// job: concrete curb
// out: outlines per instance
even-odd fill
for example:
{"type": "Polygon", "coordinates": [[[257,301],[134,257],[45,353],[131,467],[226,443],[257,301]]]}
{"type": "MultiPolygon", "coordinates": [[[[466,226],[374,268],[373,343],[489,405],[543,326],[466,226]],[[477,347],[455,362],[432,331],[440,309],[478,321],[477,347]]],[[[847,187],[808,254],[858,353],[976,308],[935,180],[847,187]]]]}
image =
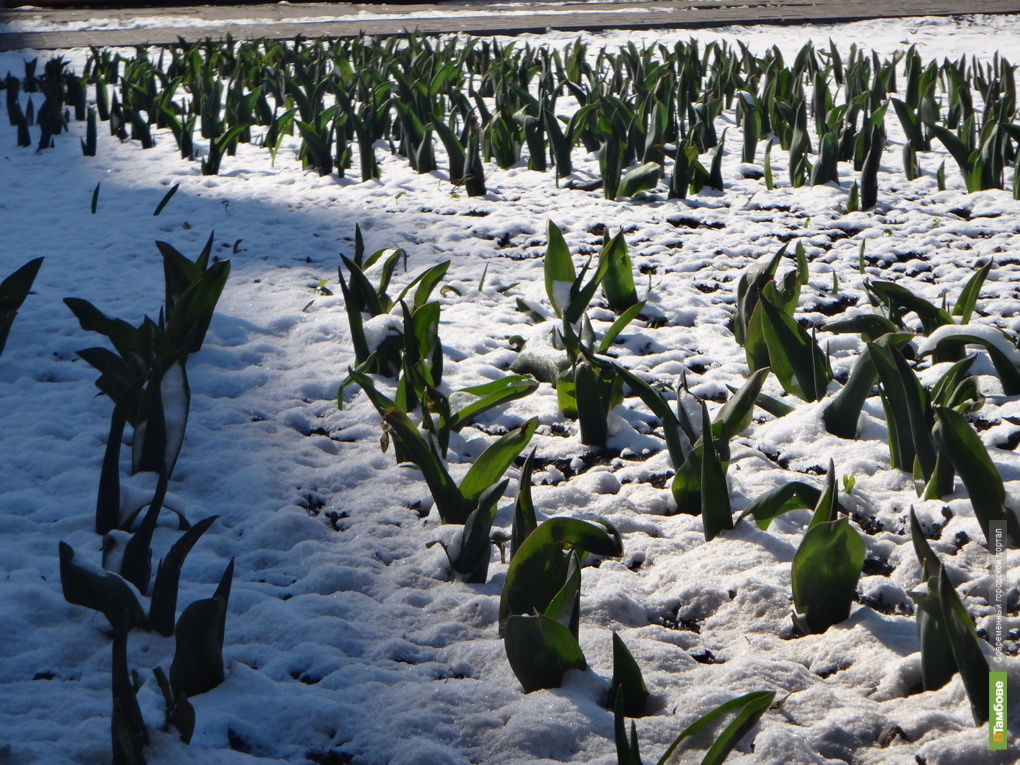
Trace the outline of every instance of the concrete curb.
{"type": "MultiPolygon", "coordinates": [[[[944,0],[876,2],[872,0],[658,0],[647,2],[528,3],[511,6],[494,2],[469,0],[439,5],[369,5],[333,3],[129,9],[99,11],[20,9],[0,10],[0,24],[11,26],[26,22],[46,31],[17,31],[0,34],[0,51],[25,49],[48,50],[94,46],[115,47],[223,38],[228,33],[235,39],[291,39],[295,37],[352,37],[364,33],[381,37],[411,31],[481,35],[510,35],[554,30],[568,32],[594,31],[600,29],[669,29],[772,24],[836,23],[866,19],[961,15],[961,3],[944,0]],[[131,20],[152,18],[152,25],[141,28],[108,28],[130,25],[131,20]]],[[[1020,2],[1004,0],[972,0],[966,4],[966,14],[1020,14],[1020,2]]]]}

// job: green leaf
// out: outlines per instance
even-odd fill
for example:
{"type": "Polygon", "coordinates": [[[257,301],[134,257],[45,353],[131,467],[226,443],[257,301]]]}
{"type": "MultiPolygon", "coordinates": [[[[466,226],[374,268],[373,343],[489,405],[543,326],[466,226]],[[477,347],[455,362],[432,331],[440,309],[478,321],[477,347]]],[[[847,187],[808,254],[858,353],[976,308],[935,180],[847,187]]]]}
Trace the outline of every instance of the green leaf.
{"type": "Polygon", "coordinates": [[[731,700],[715,708],[690,725],[678,736],[660,759],[657,765],[666,765],[671,762],[687,761],[691,757],[681,758],[681,754],[697,750],[708,750],[701,760],[702,765],[720,765],[732,750],[767,711],[775,699],[775,692],[754,692],[731,700]]]}
{"type": "Polygon", "coordinates": [[[102,613],[116,630],[146,626],[146,618],[135,592],[123,578],[111,572],[97,572],[74,563],[74,550],[64,542],[59,542],[59,550],[61,585],[64,598],[69,603],[82,606],[102,613]]]}
{"type": "MultiPolygon", "coordinates": [[[[978,334],[959,334],[954,332],[937,338],[933,347],[926,352],[954,354],[959,353],[960,346],[971,345],[979,345],[987,351],[1002,385],[1004,393],[1008,396],[1020,395],[1020,368],[1008,354],[1000,348],[998,343],[989,336],[982,336],[978,334]]],[[[994,333],[1001,335],[999,331],[988,327],[989,334],[994,333]]],[[[976,331],[979,325],[970,325],[976,331]]]]}
{"type": "Polygon", "coordinates": [[[899,317],[904,313],[915,312],[920,320],[925,334],[930,334],[941,326],[954,324],[952,317],[943,309],[938,307],[918,296],[915,292],[895,283],[880,280],[867,282],[865,289],[869,294],[888,307],[890,314],[899,317]]]}
{"type": "Polygon", "coordinates": [[[1012,548],[1020,545],[1020,525],[1015,512],[1005,506],[1005,492],[1002,478],[992,462],[979,436],[960,413],[944,407],[935,407],[936,424],[932,434],[941,452],[947,456],[966,487],[975,513],[987,540],[991,539],[991,521],[1005,521],[1012,548]]]}
{"type": "Polygon", "coordinates": [[[234,564],[233,558],[225,570],[215,594],[210,598],[196,601],[185,608],[178,620],[175,631],[176,650],[169,672],[170,683],[175,697],[183,693],[190,698],[213,689],[225,680],[222,653],[230,583],[233,574],[234,564]]]}
{"type": "Polygon", "coordinates": [[[499,619],[501,627],[512,614],[528,614],[545,611],[565,580],[569,566],[569,557],[564,550],[573,550],[611,557],[622,555],[622,543],[617,535],[611,535],[601,526],[572,518],[556,517],[541,524],[526,537],[509,564],[501,596],[499,619]]]}
{"type": "Polygon", "coordinates": [[[505,623],[504,645],[511,668],[527,694],[542,689],[560,687],[564,674],[571,669],[583,670],[587,666],[584,655],[577,640],[566,626],[538,612],[535,616],[519,615],[510,616],[505,623]]]}
{"type": "Polygon", "coordinates": [[[144,765],[143,749],[148,743],[148,735],[136,696],[127,663],[127,629],[116,628],[114,633],[111,670],[111,681],[113,700],[113,708],[111,718],[111,734],[113,750],[113,762],[117,765],[144,765]]]}
{"type": "Polygon", "coordinates": [[[178,183],[173,185],[161,200],[153,212],[153,216],[158,216],[169,202],[177,191],[181,183],[178,183]]]}
{"type": "Polygon", "coordinates": [[[792,317],[780,311],[767,300],[762,298],[754,312],[761,314],[762,331],[768,351],[769,364],[784,390],[806,401],[817,401],[824,397],[827,383],[831,377],[824,354],[815,341],[792,317]]]}
{"type": "MultiPolygon", "coordinates": [[[[897,325],[885,317],[873,314],[861,314],[849,319],[826,323],[823,328],[827,331],[836,334],[848,333],[860,335],[863,341],[874,341],[887,334],[896,333],[898,329],[897,325]]],[[[912,334],[905,337],[914,337],[912,334]]]]}
{"type": "Polygon", "coordinates": [[[475,460],[461,482],[459,488],[459,492],[464,501],[473,507],[483,491],[496,483],[511,464],[529,443],[538,425],[538,418],[532,418],[517,428],[500,437],[479,456],[475,460]]]}
{"type": "Polygon", "coordinates": [[[675,413],[660,391],[654,388],[623,367],[617,366],[616,372],[645,404],[660,421],[669,454],[673,465],[678,466],[683,464],[692,447],[691,443],[684,432],[675,413]]]}
{"type": "Polygon", "coordinates": [[[596,351],[599,353],[606,353],[619,335],[643,310],[646,304],[643,300],[633,304],[617,318],[603,336],[598,345],[596,351]]]}
{"type": "Polygon", "coordinates": [[[524,541],[537,527],[537,522],[534,504],[531,491],[533,466],[537,448],[533,448],[521,468],[517,496],[514,502],[510,559],[513,559],[524,541]]]}
{"type": "Polygon", "coordinates": [[[641,192],[652,190],[657,186],[660,177],[661,167],[657,162],[648,162],[625,173],[620,180],[616,197],[632,197],[641,192]]]}
{"type": "Polygon", "coordinates": [[[915,621],[921,655],[921,672],[922,688],[926,691],[936,690],[943,687],[950,682],[957,669],[938,593],[938,574],[927,580],[930,592],[926,593],[907,593],[916,605],[915,621]]]}
{"type": "Polygon", "coordinates": [[[793,558],[791,576],[794,604],[798,613],[803,614],[808,629],[814,633],[823,633],[831,626],[848,618],[866,554],[866,548],[858,532],[853,529],[845,517],[838,520],[819,523],[809,528],[793,558]]]}
{"type": "MultiPolygon", "coordinates": [[[[398,295],[397,302],[404,300],[413,287],[414,293],[411,305],[412,310],[416,310],[426,304],[435,288],[446,274],[450,265],[450,261],[445,261],[424,271],[409,283],[407,287],[398,295]]],[[[393,254],[407,258],[403,250],[398,250],[393,254]]]]}
{"type": "Polygon", "coordinates": [[[574,394],[576,398],[581,443],[590,446],[604,446],[608,437],[608,422],[609,402],[603,400],[600,390],[600,381],[591,363],[586,359],[579,359],[573,369],[574,394]]]}
{"type": "Polygon", "coordinates": [[[619,700],[622,705],[623,714],[629,717],[644,717],[649,692],[644,680],[639,666],[623,641],[615,631],[613,637],[613,672],[607,705],[616,708],[619,700]]]}
{"type": "Polygon", "coordinates": [[[530,394],[538,388],[538,383],[533,379],[517,375],[510,376],[481,385],[458,390],[454,393],[476,396],[477,400],[459,409],[452,414],[449,426],[453,432],[458,432],[465,426],[470,423],[479,415],[502,404],[522,398],[530,394]]]}
{"type": "Polygon", "coordinates": [[[817,506],[822,493],[818,488],[806,483],[798,481],[790,481],[763,493],[753,500],[741,513],[738,520],[748,516],[753,517],[761,530],[767,530],[772,520],[782,514],[797,509],[809,509],[817,506]]]}
{"type": "MultiPolygon", "coordinates": [[[[823,421],[828,432],[841,438],[852,439],[856,437],[857,424],[866,399],[870,397],[878,377],[878,372],[872,359],[870,349],[866,347],[858,358],[847,382],[823,412],[823,421]]],[[[913,337],[911,333],[884,335],[875,342],[881,345],[891,345],[898,348],[904,347],[913,337]]]]}
{"type": "Polygon", "coordinates": [[[933,420],[928,395],[900,352],[895,347],[869,343],[871,357],[882,383],[883,403],[886,410],[891,456],[892,467],[910,471],[916,457],[926,480],[935,474],[936,453],[931,434],[933,420]]]}
{"type": "Polygon", "coordinates": [[[788,248],[785,244],[770,260],[750,266],[741,273],[737,286],[737,313],[733,331],[736,341],[741,345],[745,345],[747,329],[762,292],[766,284],[774,278],[780,263],[788,248]]]}
{"type": "Polygon", "coordinates": [[[569,307],[572,290],[576,278],[576,274],[571,256],[561,231],[555,223],[548,221],[548,242],[544,260],[544,268],[546,292],[556,316],[561,318],[569,307]]]}
{"type": "Polygon", "coordinates": [[[939,574],[939,600],[953,656],[962,678],[964,687],[968,696],[975,725],[981,726],[989,720],[989,667],[980,649],[973,622],[959,598],[949,578],[943,564],[939,574]]]}
{"type": "Polygon", "coordinates": [[[712,428],[706,404],[702,401],[702,418],[703,448],[701,464],[701,511],[703,522],[703,528],[706,541],[710,541],[722,531],[733,528],[732,513],[726,481],[725,468],[720,461],[715,446],[715,439],[711,436],[712,428]]]}
{"type": "Polygon", "coordinates": [[[624,699],[622,694],[617,696],[614,708],[614,725],[615,739],[618,761],[618,765],[642,765],[639,750],[636,727],[632,720],[629,741],[628,740],[624,714],[624,699]]]}
{"type": "Polygon", "coordinates": [[[125,394],[115,401],[100,477],[96,508],[96,533],[104,535],[121,526],[120,458],[123,436],[127,421],[128,410],[134,407],[143,382],[139,380],[130,387],[125,394]]]}
{"type": "Polygon", "coordinates": [[[808,529],[812,528],[820,523],[831,522],[837,520],[838,506],[838,492],[836,488],[834,462],[830,458],[824,488],[818,499],[808,529]]]}
{"type": "Polygon", "coordinates": [[[926,582],[938,575],[941,564],[939,560],[924,537],[913,507],[911,507],[909,516],[912,544],[921,569],[921,579],[926,582]]]}
{"type": "Polygon", "coordinates": [[[491,549],[490,534],[498,503],[510,480],[505,480],[483,492],[478,501],[478,505],[467,518],[461,537],[458,553],[455,557],[449,555],[449,551],[443,546],[452,567],[468,583],[484,584],[487,578],[491,549]]]}
{"type": "Polygon", "coordinates": [[[562,586],[550,601],[545,611],[545,615],[559,622],[569,629],[576,640],[579,636],[581,571],[580,564],[576,551],[570,550],[567,555],[568,561],[567,570],[562,586]]]}
{"type": "Polygon", "coordinates": [[[188,554],[198,540],[219,516],[211,516],[196,523],[174,543],[167,555],[158,565],[151,596],[148,621],[150,628],[160,634],[168,637],[173,634],[181,569],[188,554]]]}
{"type": "Polygon", "coordinates": [[[711,162],[707,181],[706,185],[721,192],[725,190],[721,167],[723,157],[725,153],[725,140],[728,129],[726,127],[721,135],[711,162]]]}
{"type": "Polygon", "coordinates": [[[753,372],[741,387],[718,412],[712,430],[714,437],[727,440],[744,431],[750,424],[753,413],[754,406],[770,370],[766,368],[753,372]]]}
{"type": "Polygon", "coordinates": [[[633,276],[633,264],[629,256],[622,229],[618,234],[603,245],[599,255],[600,259],[605,259],[610,262],[602,282],[601,287],[611,310],[620,311],[630,308],[638,302],[637,294],[633,276]]]}
{"type": "Polygon", "coordinates": [[[8,337],[11,326],[18,312],[29,293],[43,261],[42,257],[30,261],[16,270],[0,283],[0,353],[2,353],[8,337]]]}
{"type": "Polygon", "coordinates": [[[164,501],[167,488],[167,473],[161,470],[154,495],[139,526],[125,546],[120,569],[121,576],[127,581],[132,584],[144,595],[148,594],[148,590],[151,571],[151,539],[164,501]]]}

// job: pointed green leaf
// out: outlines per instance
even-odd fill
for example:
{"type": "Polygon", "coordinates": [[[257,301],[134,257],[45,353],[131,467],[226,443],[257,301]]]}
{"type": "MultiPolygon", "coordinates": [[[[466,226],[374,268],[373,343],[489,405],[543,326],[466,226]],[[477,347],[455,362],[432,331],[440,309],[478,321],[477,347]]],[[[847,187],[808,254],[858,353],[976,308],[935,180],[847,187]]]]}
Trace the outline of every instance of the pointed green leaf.
{"type": "Polygon", "coordinates": [[[623,641],[615,631],[613,637],[613,674],[607,704],[616,708],[618,697],[622,704],[623,714],[629,717],[644,717],[649,692],[639,666],[623,641]]]}
{"type": "Polygon", "coordinates": [[[973,622],[959,598],[949,578],[943,564],[939,574],[939,601],[954,659],[959,670],[970,704],[975,725],[981,726],[989,720],[989,666],[979,646],[978,639],[973,622]]]}
{"type": "Polygon", "coordinates": [[[932,435],[941,452],[947,456],[966,487],[976,516],[987,539],[991,539],[990,527],[991,521],[1005,521],[1011,546],[1020,545],[1020,525],[1015,512],[1005,506],[1005,492],[1002,478],[989,456],[988,452],[978,435],[962,415],[951,409],[936,406],[935,413],[937,421],[932,435]]]}
{"type": "Polygon", "coordinates": [[[853,529],[845,517],[835,521],[820,523],[808,529],[793,559],[791,573],[794,604],[797,612],[802,614],[809,629],[814,633],[823,633],[831,626],[848,618],[866,554],[865,545],[858,532],[853,529]]]}
{"type": "Polygon", "coordinates": [[[504,645],[511,668],[527,694],[542,689],[560,687],[564,674],[571,669],[584,670],[587,664],[577,640],[564,625],[540,613],[533,616],[515,615],[508,618],[505,626],[504,645]]]}
{"type": "Polygon", "coordinates": [[[731,700],[710,711],[685,729],[675,740],[660,759],[657,765],[666,765],[671,762],[688,761],[680,756],[692,750],[708,750],[700,761],[704,765],[721,765],[731,751],[767,711],[775,699],[775,692],[754,692],[731,700]]]}

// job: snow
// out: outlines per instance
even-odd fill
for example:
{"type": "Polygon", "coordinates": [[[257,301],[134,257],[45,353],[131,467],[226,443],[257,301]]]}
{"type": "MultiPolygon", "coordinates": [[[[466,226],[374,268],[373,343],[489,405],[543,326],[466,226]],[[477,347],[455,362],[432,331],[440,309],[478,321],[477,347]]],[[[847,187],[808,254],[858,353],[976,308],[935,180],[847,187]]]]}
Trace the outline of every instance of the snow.
{"type": "MultiPolygon", "coordinates": [[[[602,706],[612,672],[611,631],[619,632],[644,671],[654,713],[636,721],[645,759],[654,761],[687,724],[730,697],[774,689],[784,705],[767,713],[728,761],[736,763],[962,763],[1015,761],[987,751],[987,731],[974,727],[960,677],[939,691],[919,692],[920,660],[913,616],[855,605],[849,619],[820,635],[794,637],[789,566],[810,514],[782,515],[765,532],[746,521],[706,545],[700,518],[668,514],[672,500],[660,481],[672,471],[656,421],[635,397],[615,411],[607,461],[586,471],[575,423],[563,419],[550,386],[483,417],[450,441],[451,473],[457,478],[497,433],[538,416],[535,504],[540,515],[608,519],[623,535],[625,556],[583,568],[580,638],[590,669],[569,674],[562,689],[524,694],[510,670],[495,624],[505,570],[495,550],[485,585],[455,581],[437,539],[451,543],[459,530],[441,526],[421,476],[379,450],[379,416],[355,385],[338,410],[335,389],[354,359],[337,278],[338,252],[352,256],[355,224],[360,224],[368,251],[397,246],[408,252],[408,272],[398,269],[391,295],[426,267],[451,259],[440,324],[450,390],[502,377],[515,355],[507,339],[519,335],[538,347],[554,324],[531,325],[514,307],[518,297],[550,314],[542,272],[547,219],[559,223],[578,264],[602,242],[595,226],[624,231],[635,264],[647,268],[638,290],[665,326],[630,325],[612,352],[639,376],[673,385],[684,371],[695,394],[720,400],[747,375],[745,356],[728,329],[739,272],[779,249],[781,234],[803,241],[812,269],[797,315],[822,325],[835,273],[841,294],[865,310],[864,278],[894,279],[935,303],[957,295],[977,264],[996,258],[967,333],[1020,329],[1017,294],[1020,203],[1000,191],[968,195],[950,158],[947,191],[937,191],[933,172],[946,156],[940,146],[920,157],[924,175],[909,183],[900,171],[900,129],[891,117],[878,206],[870,212],[841,214],[852,176],[842,165],[840,186],[789,189],[782,153],[775,149],[777,189],[744,178],[734,153],[723,164],[727,190],[669,202],[662,191],[629,203],[555,185],[552,175],[486,165],[487,196],[469,199],[440,172],[418,175],[379,146],[382,180],[366,183],[301,171],[294,141],[284,144],[273,167],[265,150],[243,144],[217,177],[203,177],[162,132],[151,151],[101,135],[96,158],[80,156],[77,122],[45,152],[17,148],[14,128],[1,124],[0,275],[36,256],[46,259],[0,359],[0,537],[3,549],[0,594],[0,763],[86,763],[110,759],[110,630],[103,616],[63,601],[56,544],[67,541],[82,566],[103,562],[92,516],[112,405],[94,389],[95,371],[74,355],[100,339],[81,330],[61,299],[75,295],[132,324],[157,313],[164,297],[158,239],[194,258],[215,229],[214,254],[233,267],[202,350],[187,363],[192,408],[167,502],[194,522],[218,514],[183,566],[178,608],[211,595],[229,560],[236,561],[224,646],[227,681],[193,700],[198,724],[190,747],[163,731],[163,703],[151,669],[170,666],[174,640],[135,630],[128,640],[128,664],[140,674],[139,702],[150,732],[149,763],[295,763],[337,752],[363,764],[616,762],[612,714],[602,706]],[[151,212],[175,182],[181,188],[157,218],[151,212]],[[867,273],[858,273],[859,241],[866,240],[867,273]]],[[[905,605],[920,576],[905,524],[912,505],[925,529],[944,524],[934,545],[980,629],[989,626],[987,551],[962,484],[948,501],[918,501],[909,475],[890,470],[882,407],[870,399],[854,442],[831,437],[820,424],[822,404],[804,405],[780,420],[756,410],[753,425],[733,440],[728,478],[735,511],[790,476],[816,484],[829,460],[857,486],[841,500],[854,517],[878,524],[863,536],[870,555],[893,571],[863,576],[859,590],[889,605],[905,605]]],[[[1020,17],[963,17],[705,32],[698,39],[743,39],[758,53],[774,43],[791,55],[807,40],[864,45],[886,56],[915,43],[924,59],[1020,52],[1020,17]]],[[[1020,405],[986,375],[983,438],[1012,498],[1020,491],[1020,458],[1012,451],[1020,405]]],[[[672,42],[683,33],[625,32],[590,36],[593,44],[672,42]]],[[[848,370],[860,344],[833,338],[833,367],[848,370]]],[[[158,561],[180,533],[161,524],[152,543],[158,561]]],[[[0,54],[0,71],[17,73],[34,52],[0,54]]],[[[507,532],[518,470],[494,524],[507,532]]],[[[577,151],[578,178],[596,177],[598,160],[577,151]]],[[[1012,565],[1009,629],[1017,630],[1017,566],[1012,565]]],[[[1011,749],[1020,747],[1020,704],[1011,705],[1011,749]]],[[[127,480],[135,497],[152,496],[151,476],[127,480]]],[[[551,33],[528,41],[562,46],[574,37],[551,33]]],[[[1016,699],[1018,659],[1004,659],[1016,699]]],[[[611,313],[591,311],[597,332],[607,329],[611,313]]],[[[64,54],[80,72],[86,51],[64,54]]],[[[773,378],[764,392],[784,395],[773,378]]],[[[379,317],[380,336],[394,317],[379,317]]]]}

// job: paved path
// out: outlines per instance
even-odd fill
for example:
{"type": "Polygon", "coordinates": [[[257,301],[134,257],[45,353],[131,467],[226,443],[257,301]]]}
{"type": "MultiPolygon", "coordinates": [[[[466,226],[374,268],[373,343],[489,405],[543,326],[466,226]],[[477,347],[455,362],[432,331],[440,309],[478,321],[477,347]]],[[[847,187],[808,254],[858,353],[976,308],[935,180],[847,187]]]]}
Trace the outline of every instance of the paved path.
{"type": "Polygon", "coordinates": [[[730,25],[820,23],[877,18],[972,13],[1020,13],[1018,0],[843,0],[653,0],[642,2],[528,2],[511,4],[474,0],[430,5],[368,5],[340,3],[133,9],[96,11],[19,9],[0,10],[0,29],[12,30],[0,34],[0,50],[36,49],[153,44],[221,37],[228,32],[236,39],[330,36],[383,35],[414,29],[432,33],[455,32],[483,35],[541,32],[550,29],[572,32],[597,29],[700,28],[730,25]],[[47,22],[41,31],[17,30],[22,23],[36,20],[47,22]],[[130,28],[136,19],[148,19],[146,28],[130,28]]]}

